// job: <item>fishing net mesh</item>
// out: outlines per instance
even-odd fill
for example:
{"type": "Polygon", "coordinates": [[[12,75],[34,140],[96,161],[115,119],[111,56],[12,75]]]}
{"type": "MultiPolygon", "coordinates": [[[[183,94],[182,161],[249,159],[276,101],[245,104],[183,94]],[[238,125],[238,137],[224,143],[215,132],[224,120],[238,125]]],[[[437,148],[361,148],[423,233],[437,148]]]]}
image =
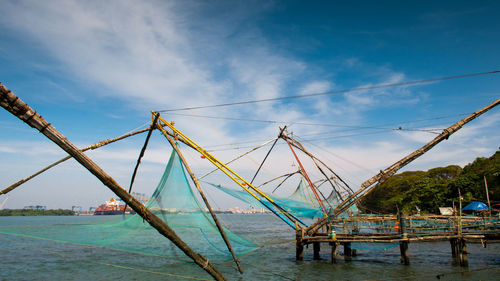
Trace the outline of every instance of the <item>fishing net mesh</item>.
{"type": "MultiPolygon", "coordinates": [[[[268,194],[265,194],[272,200],[288,212],[297,217],[313,219],[313,218],[323,216],[321,211],[315,202],[303,181],[300,182],[294,193],[287,197],[279,197],[268,194]]],[[[244,202],[255,207],[262,207],[263,204],[270,208],[274,208],[265,200],[258,200],[244,190],[236,190],[217,184],[206,182],[211,186],[244,202]]]]}
{"type": "MultiPolygon", "coordinates": [[[[276,203],[288,212],[292,214],[296,217],[311,219],[321,217],[324,215],[319,206],[316,199],[313,195],[310,188],[302,179],[293,193],[289,196],[283,197],[274,196],[270,194],[265,194],[276,203]]],[[[273,207],[264,200],[260,201],[245,191],[232,189],[221,185],[208,182],[205,183],[229,195],[255,207],[262,207],[263,204],[271,208],[273,207]]],[[[339,204],[339,202],[333,191],[323,202],[331,211],[339,204]]],[[[351,215],[359,213],[357,207],[354,205],[347,210],[340,214],[339,217],[348,217],[351,215]]]]}
{"type": "MultiPolygon", "coordinates": [[[[20,225],[14,220],[9,220],[0,225],[0,233],[18,235],[64,242],[91,245],[137,253],[168,257],[185,258],[184,254],[169,240],[161,235],[138,215],[124,216],[120,215],[92,217],[85,223],[74,223],[75,219],[67,218],[63,219],[66,223],[42,225],[43,220],[32,220],[30,225],[20,225]]],[[[194,193],[184,171],[183,165],[177,153],[173,150],[162,177],[150,200],[146,203],[146,207],[165,222],[194,250],[212,260],[221,261],[230,260],[231,256],[210,214],[200,203],[194,193]]],[[[226,234],[236,255],[244,255],[258,248],[258,245],[243,238],[225,228],[226,234]]]]}

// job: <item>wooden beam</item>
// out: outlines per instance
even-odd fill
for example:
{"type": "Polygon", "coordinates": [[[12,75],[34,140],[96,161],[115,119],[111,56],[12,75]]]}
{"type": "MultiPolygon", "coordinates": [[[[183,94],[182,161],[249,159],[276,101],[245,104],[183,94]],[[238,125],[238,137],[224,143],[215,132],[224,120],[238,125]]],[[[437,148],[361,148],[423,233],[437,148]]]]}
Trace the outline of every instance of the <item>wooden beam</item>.
{"type": "Polygon", "coordinates": [[[86,168],[113,192],[131,207],[131,208],[160,233],[167,238],[216,280],[226,280],[223,274],[204,256],[195,252],[165,223],[125,190],[110,176],[95,163],[49,123],[2,84],[0,82],[0,105],[9,112],[20,119],[27,124],[39,131],[65,151],[86,168]]]}

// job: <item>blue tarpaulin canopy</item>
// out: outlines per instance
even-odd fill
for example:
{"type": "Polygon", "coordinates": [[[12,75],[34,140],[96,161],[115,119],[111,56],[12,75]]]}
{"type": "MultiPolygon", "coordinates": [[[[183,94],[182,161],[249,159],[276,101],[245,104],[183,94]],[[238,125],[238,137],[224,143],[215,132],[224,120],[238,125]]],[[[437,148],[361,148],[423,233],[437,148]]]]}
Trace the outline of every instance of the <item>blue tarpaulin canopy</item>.
{"type": "Polygon", "coordinates": [[[481,202],[472,202],[466,206],[461,210],[466,211],[477,211],[485,209],[488,209],[488,206],[485,204],[481,202]]]}

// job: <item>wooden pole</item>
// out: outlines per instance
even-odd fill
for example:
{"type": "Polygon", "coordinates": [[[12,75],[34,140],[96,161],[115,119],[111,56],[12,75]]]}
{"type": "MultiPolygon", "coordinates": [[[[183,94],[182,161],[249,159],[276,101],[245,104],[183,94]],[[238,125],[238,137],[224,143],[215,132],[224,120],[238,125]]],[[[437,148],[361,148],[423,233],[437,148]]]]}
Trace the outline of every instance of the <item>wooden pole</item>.
{"type": "Polygon", "coordinates": [[[455,261],[457,257],[457,240],[456,238],[452,238],[451,240],[450,238],[450,242],[452,257],[455,261]]]}
{"type": "Polygon", "coordinates": [[[320,242],[313,242],[313,259],[316,260],[320,260],[320,242]]]}
{"type": "MultiPolygon", "coordinates": [[[[259,166],[256,172],[250,182],[252,184],[266,160],[272,150],[276,144],[279,138],[276,138],[276,139],[273,143],[271,147],[265,156],[263,160],[259,166]]],[[[283,130],[282,128],[278,136],[280,136],[286,128],[286,126],[284,126],[283,130]]]]}
{"type": "Polygon", "coordinates": [[[328,217],[328,210],[327,210],[318,194],[316,186],[313,183],[309,177],[302,164],[292,147],[292,146],[286,137],[285,140],[290,148],[292,152],[292,153],[297,161],[302,172],[302,174],[307,181],[316,198],[321,209],[326,217],[328,217]]]}
{"type": "Polygon", "coordinates": [[[224,231],[210,205],[207,199],[202,190],[198,180],[194,174],[180,150],[173,139],[169,136],[164,128],[156,122],[158,120],[159,114],[155,117],[155,122],[157,127],[162,133],[180,157],[181,161],[186,169],[197,189],[209,211],[221,235],[237,266],[240,273],[243,273],[241,266],[224,231]]]}
{"type": "MultiPolygon", "coordinates": [[[[139,166],[141,162],[141,160],[144,155],[152,133],[156,126],[155,125],[157,122],[157,118],[155,118],[149,129],[145,142],[141,150],[135,166],[133,172],[131,179],[128,193],[132,193],[131,192],[139,166]]],[[[125,213],[126,206],[125,205],[124,212],[125,213]]]]}
{"type": "MultiPolygon", "coordinates": [[[[400,244],[401,263],[405,265],[409,265],[409,256],[408,245],[408,241],[402,241],[400,244]]],[[[399,228],[398,232],[402,237],[402,239],[408,238],[406,232],[405,234],[404,223],[401,212],[400,211],[398,207],[398,213],[397,218],[399,222],[399,228]]]]}
{"type": "Polygon", "coordinates": [[[337,243],[335,242],[329,242],[329,243],[331,246],[331,262],[335,264],[337,263],[337,251],[336,253],[337,243]]]}
{"type": "Polygon", "coordinates": [[[304,246],[303,242],[304,234],[303,228],[300,227],[297,222],[295,223],[296,229],[296,261],[301,261],[303,260],[304,246]]]}
{"type": "Polygon", "coordinates": [[[459,208],[458,225],[458,236],[461,237],[462,237],[462,199],[461,192],[460,188],[458,188],[459,196],[459,208]]]}
{"type": "Polygon", "coordinates": [[[462,237],[458,240],[458,244],[459,258],[460,266],[465,267],[469,266],[468,265],[468,258],[467,254],[468,254],[465,241],[462,237]]]}
{"type": "Polygon", "coordinates": [[[171,241],[197,264],[212,276],[215,280],[226,280],[223,274],[204,256],[195,252],[165,223],[125,190],[110,176],[65,137],[43,118],[2,84],[0,82],[0,105],[12,114],[39,131],[69,154],[82,165],[86,168],[121,199],[128,204],[131,208],[160,233],[171,241]]]}
{"type": "Polygon", "coordinates": [[[351,242],[345,242],[343,243],[344,249],[344,260],[347,261],[351,261],[352,259],[352,255],[351,242]]]}
{"type": "Polygon", "coordinates": [[[487,198],[488,206],[491,212],[491,206],[490,202],[489,195],[488,187],[486,177],[487,176],[483,175],[485,186],[486,194],[487,198]]]}

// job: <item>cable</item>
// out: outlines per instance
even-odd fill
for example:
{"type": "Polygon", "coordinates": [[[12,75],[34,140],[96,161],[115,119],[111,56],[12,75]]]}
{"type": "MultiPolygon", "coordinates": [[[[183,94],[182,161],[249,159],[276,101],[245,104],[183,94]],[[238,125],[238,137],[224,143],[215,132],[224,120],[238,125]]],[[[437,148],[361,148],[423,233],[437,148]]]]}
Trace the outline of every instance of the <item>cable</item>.
{"type": "MultiPolygon", "coordinates": [[[[302,139],[307,142],[311,142],[323,140],[332,139],[349,137],[356,136],[369,135],[376,134],[385,133],[393,131],[392,129],[390,130],[379,131],[373,132],[363,133],[346,135],[334,136],[320,138],[308,139],[302,139]]],[[[240,147],[234,148],[214,149],[210,150],[207,149],[208,152],[223,151],[235,150],[239,149],[248,148],[252,148],[255,146],[244,146],[240,147]]],[[[276,145],[282,145],[285,143],[279,143],[276,145]]]]}
{"type": "MultiPolygon", "coordinates": [[[[326,137],[320,138],[315,137],[314,139],[310,138],[305,140],[309,142],[331,139],[342,138],[366,135],[379,134],[386,132],[397,131],[422,132],[433,134],[439,134],[444,128],[443,126],[447,127],[450,124],[441,122],[439,123],[431,123],[424,126],[404,127],[391,128],[389,127],[365,126],[337,126],[340,127],[352,127],[352,129],[340,130],[306,134],[300,135],[303,137],[320,136],[322,135],[326,137]],[[358,130],[377,130],[369,132],[353,134],[339,135],[337,134],[343,132],[356,131],[358,130]],[[429,126],[434,126],[434,128],[429,128],[429,126]]],[[[212,151],[223,151],[234,150],[234,148],[223,148],[230,145],[249,144],[256,143],[263,140],[256,139],[247,141],[228,144],[222,144],[205,146],[205,148],[214,148],[206,151],[214,152],[212,151]]],[[[388,123],[384,125],[387,125],[410,123],[415,123],[450,118],[458,116],[466,115],[468,114],[462,113],[463,114],[458,114],[421,119],[388,123]]],[[[252,146],[242,146],[241,148],[252,148],[252,146]]],[[[338,125],[327,124],[323,123],[322,125],[329,125],[336,126],[338,125]]],[[[194,117],[203,117],[201,114],[194,117]]],[[[214,117],[217,118],[226,119],[223,117],[214,117]]],[[[271,122],[279,122],[277,121],[268,121],[271,122]]],[[[251,120],[250,118],[245,120],[251,120]]],[[[319,123],[314,125],[320,125],[319,123]]],[[[309,124],[313,123],[306,123],[309,124]]]]}
{"type": "MultiPolygon", "coordinates": [[[[398,130],[407,131],[420,131],[434,133],[436,133],[432,131],[441,130],[443,129],[428,129],[416,130],[419,128],[424,128],[424,126],[418,127],[396,128],[380,127],[383,126],[387,126],[397,124],[401,124],[416,123],[450,118],[458,116],[469,115],[469,113],[461,113],[463,114],[458,114],[443,116],[433,117],[429,118],[387,123],[379,125],[358,126],[344,125],[340,125],[324,123],[315,123],[295,122],[296,125],[319,126],[346,128],[351,128],[351,129],[332,132],[331,133],[345,132],[350,131],[370,129],[398,130]]],[[[254,122],[261,122],[279,124],[288,124],[292,122],[288,121],[264,120],[249,119],[228,117],[222,117],[190,114],[172,113],[172,114],[191,117],[202,118],[206,118],[226,120],[232,120],[254,122]]],[[[214,148],[223,146],[244,144],[255,143],[265,141],[265,139],[256,139],[228,144],[205,145],[205,148],[214,148]]],[[[327,134],[325,131],[324,133],[309,134],[305,134],[301,136],[307,136],[327,134]]],[[[222,151],[220,150],[214,149],[210,151],[222,151]]],[[[241,148],[249,148],[247,146],[241,148]]],[[[227,148],[222,150],[228,150],[227,148]]],[[[427,125],[426,127],[431,125],[427,125]]]]}
{"type": "Polygon", "coordinates": [[[199,109],[208,108],[223,107],[247,104],[266,102],[283,100],[304,98],[311,97],[337,94],[353,92],[365,90],[379,89],[393,87],[414,85],[440,81],[456,79],[486,75],[500,73],[500,70],[495,70],[495,71],[467,74],[427,79],[396,83],[384,84],[377,85],[373,86],[361,87],[340,90],[317,93],[301,95],[289,96],[256,100],[242,101],[238,102],[210,105],[198,106],[182,108],[161,110],[157,110],[156,112],[166,112],[181,111],[199,109]]]}
{"type": "Polygon", "coordinates": [[[317,123],[299,122],[285,121],[271,120],[253,119],[230,117],[225,117],[205,115],[194,114],[172,113],[168,114],[174,115],[192,117],[199,118],[203,118],[225,120],[237,121],[252,122],[262,123],[279,124],[290,124],[292,123],[296,125],[313,126],[337,127],[342,128],[365,129],[388,129],[381,126],[386,126],[390,125],[399,124],[415,123],[427,121],[443,119],[450,118],[458,116],[470,115],[470,113],[457,114],[453,115],[434,117],[425,119],[421,119],[406,121],[386,123],[385,124],[368,126],[341,125],[328,123],[317,123]]]}

